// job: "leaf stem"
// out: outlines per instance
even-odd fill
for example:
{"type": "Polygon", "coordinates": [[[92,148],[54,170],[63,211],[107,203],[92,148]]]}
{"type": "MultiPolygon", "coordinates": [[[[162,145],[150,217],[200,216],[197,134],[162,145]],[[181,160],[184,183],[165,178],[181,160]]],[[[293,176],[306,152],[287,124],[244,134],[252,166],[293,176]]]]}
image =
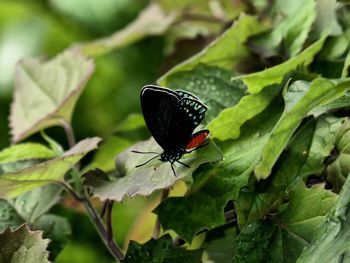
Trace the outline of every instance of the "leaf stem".
{"type": "Polygon", "coordinates": [[[112,212],[114,201],[112,200],[108,200],[106,212],[106,218],[107,236],[107,240],[108,242],[112,241],[113,237],[112,220],[112,212]]]}
{"type": "MultiPolygon", "coordinates": [[[[83,204],[88,215],[105,245],[110,252],[113,257],[118,261],[122,260],[124,258],[124,254],[117,244],[113,239],[112,226],[111,219],[113,203],[111,201],[107,203],[107,220],[106,222],[107,226],[107,230],[101,218],[98,214],[96,210],[91,203],[87,194],[85,190],[80,188],[80,177],[78,172],[74,173],[73,171],[73,179],[75,180],[76,188],[78,189],[74,189],[66,182],[58,182],[59,186],[60,185],[78,201],[83,204]]],[[[60,122],[65,131],[70,148],[73,147],[76,143],[74,132],[70,123],[61,118],[60,122]]],[[[79,170],[79,163],[76,168],[79,170]]]]}
{"type": "Polygon", "coordinates": [[[90,219],[93,223],[95,227],[101,238],[110,252],[116,260],[120,260],[124,258],[124,254],[123,252],[115,242],[108,232],[109,231],[112,229],[108,230],[107,231],[101,219],[92,205],[88,198],[87,198],[82,202],[85,208],[89,215],[90,219]]]}
{"type": "Polygon", "coordinates": [[[64,130],[65,131],[69,146],[71,148],[76,144],[76,140],[75,137],[71,124],[66,121],[67,120],[61,119],[60,118],[60,122],[64,130]]]}
{"type": "Polygon", "coordinates": [[[83,204],[89,216],[89,217],[96,229],[105,245],[108,249],[114,258],[119,261],[124,258],[124,253],[115,242],[113,239],[112,230],[111,216],[113,204],[113,201],[109,201],[107,205],[107,230],[97,212],[86,195],[81,196],[75,192],[73,188],[69,186],[66,182],[56,182],[61,186],[78,201],[83,204]]]}
{"type": "MultiPolygon", "coordinates": [[[[160,230],[161,226],[159,220],[159,216],[157,216],[156,221],[155,227],[153,233],[152,237],[154,238],[152,239],[158,239],[160,234],[160,230]]],[[[170,189],[165,189],[162,191],[162,195],[161,198],[160,203],[164,201],[168,196],[170,191],[170,189]]]]}

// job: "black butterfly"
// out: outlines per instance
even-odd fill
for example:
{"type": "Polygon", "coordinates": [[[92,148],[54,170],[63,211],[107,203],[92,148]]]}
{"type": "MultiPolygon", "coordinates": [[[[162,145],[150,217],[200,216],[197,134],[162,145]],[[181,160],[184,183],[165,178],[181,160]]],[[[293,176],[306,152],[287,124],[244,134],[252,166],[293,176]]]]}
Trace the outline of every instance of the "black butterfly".
{"type": "Polygon", "coordinates": [[[177,162],[189,168],[189,166],[179,161],[183,154],[192,152],[200,147],[209,134],[209,130],[201,130],[193,134],[194,129],[201,123],[205,115],[207,108],[197,97],[190,93],[180,90],[175,91],[162,87],[151,85],[146,85],[141,91],[141,105],[143,114],[147,127],[154,138],[164,151],[162,153],[150,152],[144,152],[132,151],[138,153],[152,153],[159,154],[146,162],[135,167],[139,167],[146,164],[152,160],[160,156],[160,160],[165,162],[169,161],[175,176],[174,162],[177,162]]]}

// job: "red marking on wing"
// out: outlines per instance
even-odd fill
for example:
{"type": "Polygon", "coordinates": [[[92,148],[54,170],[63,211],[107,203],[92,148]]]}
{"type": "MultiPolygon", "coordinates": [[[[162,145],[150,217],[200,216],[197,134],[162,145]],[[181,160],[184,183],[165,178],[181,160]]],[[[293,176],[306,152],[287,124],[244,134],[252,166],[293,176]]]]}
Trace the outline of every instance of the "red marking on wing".
{"type": "Polygon", "coordinates": [[[207,130],[205,130],[201,132],[192,137],[191,139],[186,146],[187,151],[188,150],[190,149],[194,149],[196,148],[203,143],[208,136],[209,135],[209,131],[207,130]]]}

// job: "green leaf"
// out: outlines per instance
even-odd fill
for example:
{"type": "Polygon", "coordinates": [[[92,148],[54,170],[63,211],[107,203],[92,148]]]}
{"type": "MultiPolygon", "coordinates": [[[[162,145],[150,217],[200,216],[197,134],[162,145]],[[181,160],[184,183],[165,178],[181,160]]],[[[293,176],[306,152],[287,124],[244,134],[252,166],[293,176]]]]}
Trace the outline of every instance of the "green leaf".
{"type": "Polygon", "coordinates": [[[1,165],[0,168],[0,174],[7,173],[11,173],[16,172],[23,169],[39,163],[43,160],[40,159],[32,159],[28,160],[23,160],[10,163],[6,163],[1,165]]]}
{"type": "Polygon", "coordinates": [[[68,242],[71,236],[72,230],[69,221],[65,218],[60,216],[49,214],[45,214],[38,219],[33,225],[34,229],[43,231],[43,237],[52,240],[49,244],[48,249],[50,252],[50,258],[55,258],[58,254],[68,242]]]}
{"type": "Polygon", "coordinates": [[[305,163],[302,167],[299,172],[299,176],[304,176],[313,174],[318,176],[323,171],[325,159],[330,155],[335,145],[336,141],[336,134],[342,123],[343,119],[330,116],[325,116],[320,118],[317,122],[311,144],[307,152],[307,157],[305,163]]]}
{"type": "Polygon", "coordinates": [[[121,262],[126,263],[132,263],[136,262],[141,263],[158,262],[175,263],[179,262],[184,263],[188,263],[201,262],[201,259],[203,251],[202,249],[192,250],[188,250],[181,248],[174,247],[170,235],[165,235],[160,238],[156,240],[152,239],[145,244],[141,245],[134,241],[131,242],[124,260],[121,262]]]}
{"type": "Polygon", "coordinates": [[[62,121],[70,123],[74,107],[79,96],[92,73],[94,68],[93,61],[79,54],[70,51],[66,51],[49,61],[44,61],[37,59],[26,59],[19,62],[16,69],[14,99],[11,107],[10,122],[12,141],[17,142],[42,129],[56,125],[62,125],[62,121]]]}
{"type": "Polygon", "coordinates": [[[249,55],[249,51],[245,44],[248,38],[261,32],[266,29],[257,20],[255,17],[242,14],[240,17],[228,30],[199,53],[174,67],[159,79],[158,83],[167,86],[168,84],[168,77],[176,72],[183,71],[187,71],[192,69],[201,63],[212,66],[217,66],[226,69],[231,69],[238,65],[238,64],[249,55]]]}
{"type": "Polygon", "coordinates": [[[240,133],[240,129],[243,124],[247,121],[251,119],[266,109],[271,102],[279,93],[281,88],[275,85],[264,89],[258,94],[250,94],[245,96],[239,101],[237,105],[225,109],[214,119],[208,124],[208,128],[211,132],[211,136],[218,139],[222,140],[231,139],[235,139],[239,137],[240,133]]]}
{"type": "Polygon", "coordinates": [[[161,35],[167,30],[170,25],[172,25],[176,18],[176,13],[172,12],[167,13],[162,10],[160,6],[156,3],[151,3],[148,7],[144,9],[134,21],[121,30],[116,32],[110,36],[74,46],[74,49],[78,49],[80,51],[84,54],[90,56],[100,56],[117,49],[127,46],[148,36],[157,35],[161,35]]]}
{"type": "Polygon", "coordinates": [[[60,195],[62,191],[62,188],[56,185],[48,185],[35,189],[29,192],[24,193],[13,200],[10,200],[10,202],[18,214],[28,223],[33,223],[40,217],[45,213],[52,207],[60,201],[60,195]]]}
{"type": "Polygon", "coordinates": [[[291,192],[289,203],[275,216],[272,216],[268,219],[264,221],[261,220],[247,225],[241,232],[237,240],[236,262],[288,262],[295,262],[301,253],[304,247],[310,243],[314,232],[323,222],[327,213],[334,206],[336,199],[336,195],[329,191],[323,189],[321,185],[307,189],[302,182],[296,189],[291,192]]]}
{"type": "Polygon", "coordinates": [[[48,258],[49,252],[46,250],[49,242],[49,240],[42,238],[42,231],[30,231],[26,224],[22,226],[14,230],[7,229],[6,228],[4,232],[0,233],[0,262],[33,263],[49,263],[48,258]]]}
{"type": "Polygon", "coordinates": [[[34,230],[44,230],[44,238],[49,238],[51,241],[48,249],[50,252],[50,258],[54,258],[67,242],[71,232],[69,222],[64,218],[58,216],[45,214],[49,209],[60,201],[60,195],[62,191],[61,187],[54,185],[47,185],[25,193],[12,200],[0,200],[0,215],[2,215],[2,219],[0,221],[0,231],[4,230],[7,227],[11,227],[12,229],[19,226],[24,223],[30,224],[34,230]]]}
{"type": "Polygon", "coordinates": [[[51,149],[55,154],[55,156],[61,156],[64,152],[64,150],[62,146],[56,141],[50,137],[43,131],[41,131],[41,135],[46,142],[47,142],[51,149]]]}
{"type": "Polygon", "coordinates": [[[217,116],[224,108],[230,107],[238,103],[238,102],[245,93],[246,89],[242,81],[231,82],[232,73],[219,67],[209,66],[205,64],[200,64],[191,69],[193,70],[176,72],[167,78],[167,84],[169,88],[176,89],[184,89],[195,94],[199,97],[204,104],[208,107],[205,120],[210,120],[217,116]]]}
{"type": "Polygon", "coordinates": [[[157,2],[164,10],[168,10],[168,11],[172,10],[176,10],[180,11],[187,8],[194,8],[192,7],[199,4],[203,1],[199,0],[184,0],[173,2],[175,1],[167,0],[158,0],[154,1],[157,2]]]}
{"type": "MultiPolygon", "coordinates": [[[[208,230],[225,223],[224,211],[227,201],[231,199],[231,184],[227,184],[228,179],[224,180],[210,180],[207,187],[198,192],[185,197],[173,197],[169,198],[160,204],[155,211],[163,228],[166,230],[172,229],[183,239],[189,243],[191,243],[194,235],[203,230],[208,230]]],[[[216,178],[220,176],[220,170],[214,171],[211,172],[214,173],[216,178]]]]}
{"type": "Polygon", "coordinates": [[[346,78],[349,74],[350,58],[350,53],[349,51],[345,59],[343,68],[341,78],[346,78]]]}
{"type": "Polygon", "coordinates": [[[187,176],[192,174],[200,164],[217,161],[222,158],[222,154],[214,144],[215,143],[209,141],[207,146],[193,153],[184,155],[181,159],[181,162],[183,162],[190,166],[190,169],[179,164],[175,164],[176,178],[174,175],[171,168],[170,163],[155,161],[136,169],[135,166],[145,162],[155,155],[149,155],[133,153],[132,150],[141,151],[147,151],[158,152],[162,151],[152,138],[147,141],[138,143],[120,154],[117,159],[117,166],[120,173],[123,177],[112,182],[105,183],[96,187],[92,184],[94,195],[103,200],[110,199],[117,201],[121,201],[126,197],[132,197],[138,195],[148,196],[154,191],[171,187],[176,181],[183,179],[187,176]]]}
{"type": "Polygon", "coordinates": [[[294,82],[289,89],[285,97],[286,103],[285,111],[277,124],[271,134],[269,140],[264,147],[260,163],[255,167],[255,175],[258,180],[267,178],[270,174],[272,168],[291,137],[300,124],[302,120],[308,113],[312,109],[342,96],[350,87],[350,82],[346,81],[338,83],[334,83],[325,79],[319,78],[310,83],[310,88],[304,93],[304,89],[300,89],[300,85],[304,87],[305,83],[301,81],[294,82]],[[301,92],[305,94],[299,97],[298,101],[291,100],[287,99],[290,97],[295,98],[290,92],[301,92]],[[291,102],[291,106],[287,104],[291,102]]]}
{"type": "Polygon", "coordinates": [[[4,199],[0,199],[0,232],[1,232],[6,228],[12,228],[17,227],[23,223],[24,223],[24,219],[21,218],[12,206],[8,201],[4,199]]]}
{"type": "Polygon", "coordinates": [[[350,129],[350,120],[346,119],[342,126],[338,129],[335,141],[335,151],[334,156],[329,156],[333,159],[330,160],[331,162],[326,169],[326,177],[327,181],[331,183],[335,191],[339,192],[345,182],[347,177],[350,172],[350,168],[349,164],[350,158],[350,147],[349,143],[350,129]]]}
{"type": "Polygon", "coordinates": [[[348,92],[347,91],[344,95],[337,99],[325,104],[326,105],[319,106],[311,110],[311,111],[308,113],[313,115],[316,117],[324,113],[331,111],[340,110],[338,109],[346,108],[350,106],[350,93],[348,92]]]}
{"type": "Polygon", "coordinates": [[[335,143],[336,133],[342,119],[330,116],[326,116],[317,120],[312,119],[307,122],[298,130],[290,141],[289,144],[279,159],[276,165],[279,168],[266,180],[262,181],[247,189],[241,189],[236,207],[237,216],[239,225],[243,226],[265,216],[270,212],[276,210],[287,198],[289,193],[300,181],[313,174],[320,174],[324,169],[326,157],[331,153],[335,143]]]}
{"type": "Polygon", "coordinates": [[[205,248],[205,255],[202,259],[204,263],[231,263],[234,256],[235,246],[235,239],[237,238],[238,232],[237,228],[233,227],[227,229],[215,229],[207,233],[206,239],[204,244],[205,248]]]}
{"type": "Polygon", "coordinates": [[[14,173],[7,173],[0,175],[0,197],[8,198],[12,198],[38,187],[54,182],[63,180],[65,173],[69,170],[87,153],[97,148],[97,145],[100,139],[96,137],[94,138],[86,139],[78,143],[61,157],[56,158],[36,165],[31,166],[14,173]]]}
{"type": "MultiPolygon", "coordinates": [[[[240,233],[238,238],[236,242],[236,247],[237,247],[235,255],[234,262],[242,262],[249,263],[264,262],[264,260],[267,262],[273,262],[271,257],[268,253],[276,247],[270,245],[274,237],[273,235],[276,230],[276,226],[269,222],[261,221],[257,221],[257,222],[247,225],[240,233]],[[271,247],[270,251],[268,250],[269,245],[271,247]]],[[[281,255],[277,251],[273,251],[276,257],[280,259],[281,255]]]]}
{"type": "Polygon", "coordinates": [[[263,217],[269,212],[277,209],[287,197],[288,192],[292,189],[296,182],[300,181],[299,172],[300,169],[304,164],[307,158],[306,152],[307,153],[311,144],[316,124],[314,120],[311,120],[301,127],[300,129],[290,141],[290,145],[282,155],[279,160],[278,165],[279,169],[270,177],[266,181],[254,182],[253,186],[248,186],[240,191],[236,208],[237,217],[239,226],[242,227],[263,217]]]}
{"type": "Polygon", "coordinates": [[[55,156],[54,152],[49,149],[45,146],[41,144],[37,143],[21,143],[23,144],[19,144],[11,146],[7,148],[6,148],[0,152],[0,165],[6,163],[14,162],[17,161],[21,160],[38,159],[47,159],[52,158],[55,156]]]}
{"type": "Polygon", "coordinates": [[[315,11],[316,3],[312,0],[299,0],[286,2],[282,0],[276,0],[272,9],[274,14],[273,21],[273,29],[267,34],[261,37],[259,37],[255,44],[259,46],[259,49],[264,49],[269,52],[263,55],[268,56],[275,55],[278,51],[282,49],[284,54],[285,52],[288,57],[294,57],[300,52],[311,28],[316,16],[316,9],[315,11]]]}
{"type": "Polygon", "coordinates": [[[348,257],[345,256],[350,252],[350,230],[349,226],[350,218],[349,210],[350,184],[350,176],[348,176],[336,203],[335,207],[328,214],[321,227],[318,228],[311,243],[303,252],[297,261],[298,263],[335,262],[348,262],[348,257]]]}
{"type": "Polygon", "coordinates": [[[277,215],[277,221],[280,227],[286,226],[287,231],[306,240],[307,242],[311,242],[312,237],[317,227],[321,225],[325,219],[325,215],[333,208],[337,199],[337,195],[330,191],[323,188],[323,185],[317,185],[307,189],[304,184],[300,183],[291,193],[289,199],[290,200],[288,206],[277,215]]]}
{"type": "Polygon", "coordinates": [[[320,51],[324,43],[326,38],[323,37],[311,45],[297,56],[294,57],[281,64],[278,65],[259,72],[254,73],[235,77],[231,80],[236,80],[241,79],[246,85],[250,93],[259,93],[264,87],[275,84],[280,84],[282,81],[285,75],[294,70],[300,66],[306,66],[310,64],[313,60],[314,56],[320,51]]]}
{"type": "Polygon", "coordinates": [[[339,6],[336,0],[324,0],[322,1],[316,1],[316,8],[317,16],[313,26],[313,31],[312,33],[316,35],[318,37],[322,36],[322,35],[325,31],[331,33],[329,34],[333,36],[335,35],[339,35],[343,33],[342,30],[341,26],[339,24],[337,17],[337,10],[339,6]]]}

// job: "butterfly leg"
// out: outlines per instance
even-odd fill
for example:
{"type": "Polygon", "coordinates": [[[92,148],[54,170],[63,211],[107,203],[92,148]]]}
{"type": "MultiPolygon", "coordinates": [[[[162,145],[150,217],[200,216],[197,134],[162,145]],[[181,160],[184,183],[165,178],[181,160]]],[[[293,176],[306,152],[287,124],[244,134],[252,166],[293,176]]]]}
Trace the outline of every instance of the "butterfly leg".
{"type": "Polygon", "coordinates": [[[171,168],[173,172],[175,177],[177,177],[177,176],[174,166],[174,162],[171,162],[171,168]]]}
{"type": "Polygon", "coordinates": [[[178,160],[176,160],[177,162],[188,168],[192,168],[190,166],[178,160]]]}
{"type": "Polygon", "coordinates": [[[145,162],[139,165],[135,166],[135,168],[138,168],[150,162],[154,159],[160,156],[158,155],[153,157],[152,158],[145,162]]]}

